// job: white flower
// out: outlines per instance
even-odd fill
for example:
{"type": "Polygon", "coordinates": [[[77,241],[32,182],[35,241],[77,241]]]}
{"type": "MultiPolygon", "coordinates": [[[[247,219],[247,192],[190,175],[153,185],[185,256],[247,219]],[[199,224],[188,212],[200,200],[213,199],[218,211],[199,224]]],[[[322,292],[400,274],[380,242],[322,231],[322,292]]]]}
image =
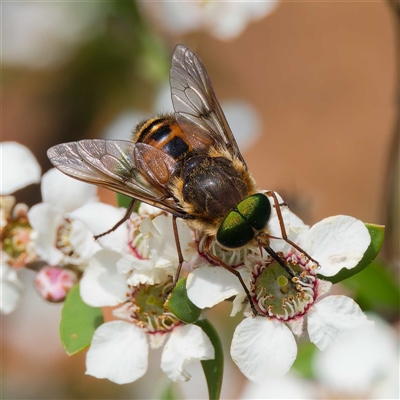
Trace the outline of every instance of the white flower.
{"type": "Polygon", "coordinates": [[[282,375],[288,372],[296,357],[297,351],[295,336],[300,336],[303,332],[304,319],[307,315],[307,329],[310,340],[321,350],[325,350],[334,343],[339,341],[351,331],[373,325],[362,312],[358,305],[351,299],[345,296],[330,296],[319,299],[329,291],[331,284],[317,278],[316,273],[324,269],[324,264],[333,260],[338,272],[343,267],[352,268],[360,261],[370,242],[370,237],[363,223],[351,217],[337,216],[321,221],[309,230],[298,228],[298,237],[309,256],[321,262],[321,269],[317,271],[315,263],[292,249],[281,253],[281,258],[299,274],[292,281],[288,273],[275,261],[253,265],[251,294],[260,312],[265,317],[245,318],[236,328],[231,347],[232,359],[248,379],[261,383],[268,374],[282,375]],[[349,241],[353,244],[351,249],[346,245],[349,241]]]}
{"type": "Polygon", "coordinates": [[[105,9],[103,5],[98,6],[94,2],[87,6],[83,3],[76,4],[65,2],[50,3],[42,2],[12,2],[5,5],[3,9],[4,22],[2,27],[3,31],[2,56],[3,63],[14,65],[20,65],[30,68],[48,68],[66,61],[73,52],[74,46],[88,36],[84,34],[89,26],[92,34],[96,29],[95,24],[105,9]]]}
{"type": "Polygon", "coordinates": [[[247,25],[252,21],[256,21],[261,19],[271,12],[277,6],[277,1],[274,0],[270,1],[249,1],[243,2],[221,1],[173,2],[167,1],[155,2],[140,2],[139,4],[145,12],[157,20],[157,24],[173,34],[179,35],[185,33],[202,29],[203,30],[209,32],[221,40],[229,40],[241,34],[247,25]]]}
{"type": "MultiPolygon", "coordinates": [[[[114,232],[98,239],[100,244],[106,251],[118,252],[121,256],[116,262],[116,267],[119,273],[128,274],[127,283],[132,286],[143,284],[153,285],[164,281],[168,276],[174,276],[179,262],[172,222],[172,217],[151,206],[142,203],[138,213],[132,213],[129,221],[123,224],[114,232]]],[[[106,231],[122,218],[123,211],[110,206],[101,212],[101,222],[98,217],[99,212],[88,205],[81,214],[74,213],[96,234],[106,231]]],[[[190,259],[196,251],[192,239],[191,231],[181,219],[177,221],[180,245],[184,259],[190,259]]],[[[90,297],[93,292],[89,290],[86,295],[90,297]]]]}
{"type": "Polygon", "coordinates": [[[0,263],[0,291],[1,295],[0,302],[0,310],[2,314],[8,314],[14,311],[17,306],[18,302],[24,291],[24,286],[22,282],[18,279],[17,275],[16,270],[10,267],[7,263],[7,258],[6,254],[2,252],[0,255],[1,258],[0,263]]]}
{"type": "Polygon", "coordinates": [[[43,202],[32,207],[28,212],[29,221],[34,231],[35,248],[38,255],[50,265],[66,266],[70,264],[77,266],[83,266],[91,256],[101,248],[95,241],[92,234],[84,223],[74,217],[72,213],[87,203],[96,200],[96,187],[70,178],[53,168],[43,175],[41,187],[43,202]]]}
{"type": "Polygon", "coordinates": [[[325,352],[317,352],[313,360],[313,369],[320,384],[323,384],[333,398],[399,398],[399,343],[398,332],[374,314],[375,327],[363,327],[350,332],[334,343],[325,352]]]}
{"type": "Polygon", "coordinates": [[[154,285],[144,284],[139,284],[135,287],[129,286],[127,282],[129,273],[118,273],[116,266],[120,257],[119,253],[109,250],[102,250],[92,258],[81,282],[81,293],[83,300],[94,307],[121,305],[118,309],[114,310],[114,314],[119,320],[108,322],[100,326],[95,333],[86,360],[87,374],[100,378],[105,378],[120,384],[132,382],[143,376],[147,369],[148,359],[148,341],[151,348],[158,348],[167,340],[163,349],[161,363],[161,368],[172,381],[187,380],[191,377],[184,368],[191,362],[214,358],[214,349],[206,334],[198,327],[194,325],[184,325],[172,314],[163,308],[164,298],[172,283],[170,276],[164,281],[154,285]]]}
{"type": "Polygon", "coordinates": [[[2,142],[0,145],[0,152],[2,156],[2,183],[0,189],[0,195],[8,195],[22,188],[31,184],[40,182],[41,172],[40,166],[29,149],[19,143],[13,142],[2,142]]]}
{"type": "Polygon", "coordinates": [[[27,215],[28,207],[24,204],[16,204],[16,198],[10,194],[26,186],[40,181],[41,169],[34,156],[28,148],[15,142],[2,142],[0,146],[0,151],[2,158],[2,180],[0,190],[0,201],[1,263],[1,312],[5,314],[11,313],[16,307],[20,297],[25,289],[22,282],[18,280],[16,269],[34,261],[36,257],[30,236],[32,230],[28,222],[27,215]]]}

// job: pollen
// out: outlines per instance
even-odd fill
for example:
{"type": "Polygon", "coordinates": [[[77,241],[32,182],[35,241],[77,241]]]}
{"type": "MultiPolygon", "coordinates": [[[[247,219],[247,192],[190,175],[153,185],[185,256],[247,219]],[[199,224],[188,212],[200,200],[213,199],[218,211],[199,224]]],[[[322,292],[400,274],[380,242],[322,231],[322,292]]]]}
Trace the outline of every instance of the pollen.
{"type": "Polygon", "coordinates": [[[165,283],[154,285],[138,285],[132,292],[130,300],[131,321],[147,333],[152,334],[161,334],[169,332],[183,323],[178,318],[164,308],[164,297],[171,286],[172,282],[172,278],[165,283]]]}
{"type": "Polygon", "coordinates": [[[315,287],[316,281],[311,263],[301,258],[293,259],[293,254],[290,257],[281,259],[285,262],[296,272],[297,276],[293,277],[289,276],[275,260],[267,259],[260,263],[255,264],[252,271],[251,289],[251,295],[261,314],[284,321],[288,321],[303,315],[314,302],[316,298],[316,292],[315,287]]]}

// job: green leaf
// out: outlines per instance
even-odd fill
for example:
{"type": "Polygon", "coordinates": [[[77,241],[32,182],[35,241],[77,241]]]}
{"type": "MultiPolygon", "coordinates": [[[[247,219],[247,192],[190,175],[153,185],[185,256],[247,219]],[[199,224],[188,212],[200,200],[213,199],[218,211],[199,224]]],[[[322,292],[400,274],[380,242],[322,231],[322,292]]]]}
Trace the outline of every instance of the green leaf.
{"type": "Polygon", "coordinates": [[[201,310],[191,302],[187,295],[186,286],[186,277],[178,281],[173,291],[169,295],[167,300],[164,305],[167,308],[176,316],[182,321],[186,323],[193,323],[197,321],[200,316],[201,310]]]}
{"type": "Polygon", "coordinates": [[[384,237],[384,233],[385,227],[380,225],[369,224],[365,224],[368,230],[371,237],[371,242],[363,257],[358,264],[358,265],[351,269],[344,268],[335,275],[333,276],[327,277],[320,274],[316,274],[320,278],[329,281],[335,284],[349,278],[354,275],[357,274],[369,265],[375,259],[379,252],[382,246],[384,237]]]}
{"type": "MultiPolygon", "coordinates": [[[[118,193],[117,194],[117,203],[119,207],[121,207],[128,208],[131,203],[133,199],[132,198],[122,194],[118,193]]],[[[137,211],[135,206],[135,210],[133,211],[137,211]]],[[[139,204],[140,206],[140,201],[139,204]]]]}
{"type": "Polygon", "coordinates": [[[385,316],[390,319],[392,314],[393,319],[397,317],[400,306],[400,289],[393,273],[391,273],[389,267],[379,260],[376,260],[366,269],[359,274],[343,282],[344,285],[352,290],[354,299],[364,311],[369,310],[373,311],[385,316]]]}
{"type": "Polygon", "coordinates": [[[103,317],[101,309],[89,306],[81,299],[79,291],[79,284],[76,284],[68,294],[62,309],[60,327],[60,336],[62,344],[69,356],[76,354],[88,347],[90,344],[94,333],[97,327],[103,323],[103,317]]]}
{"type": "Polygon", "coordinates": [[[313,366],[312,362],[315,354],[318,351],[316,346],[312,343],[308,341],[302,341],[298,347],[298,352],[295,362],[294,360],[293,368],[305,377],[310,379],[314,377],[313,366]]]}
{"type": "Polygon", "coordinates": [[[206,333],[214,347],[215,351],[215,358],[212,360],[207,360],[201,361],[204,373],[206,378],[210,400],[219,400],[222,386],[223,376],[223,368],[224,364],[222,344],[218,334],[216,330],[212,324],[206,319],[201,319],[203,320],[199,320],[194,324],[201,328],[206,333]]]}
{"type": "Polygon", "coordinates": [[[160,400],[176,400],[180,399],[175,395],[174,389],[174,385],[172,381],[169,381],[162,391],[160,398],[160,400]]]}

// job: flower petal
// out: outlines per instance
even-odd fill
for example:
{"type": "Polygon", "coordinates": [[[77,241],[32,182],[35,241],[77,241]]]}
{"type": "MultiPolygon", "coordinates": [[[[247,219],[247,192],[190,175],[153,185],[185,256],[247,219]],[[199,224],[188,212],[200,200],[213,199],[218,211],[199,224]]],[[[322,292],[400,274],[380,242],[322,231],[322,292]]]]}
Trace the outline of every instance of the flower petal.
{"type": "Polygon", "coordinates": [[[397,331],[376,316],[373,317],[377,324],[373,327],[364,327],[355,330],[346,335],[323,352],[317,352],[313,360],[313,368],[319,380],[333,393],[339,394],[334,398],[361,398],[362,394],[369,393],[374,389],[384,389],[384,392],[376,393],[368,398],[399,398],[399,361],[397,331]],[[390,379],[393,372],[397,378],[393,385],[390,379]]]}
{"type": "Polygon", "coordinates": [[[43,174],[41,188],[43,202],[50,204],[65,212],[69,212],[74,210],[89,202],[96,201],[96,196],[97,188],[93,185],[88,184],[69,177],[54,168],[43,174]]]}
{"type": "Polygon", "coordinates": [[[172,381],[176,382],[177,380],[186,381],[190,379],[190,376],[184,368],[190,363],[196,361],[214,359],[214,349],[209,338],[208,337],[201,328],[195,325],[184,325],[178,327],[173,330],[163,350],[161,362],[161,368],[172,381]]]}
{"type": "MultiPolygon", "coordinates": [[[[6,264],[2,262],[0,266],[1,270],[0,279],[0,294],[1,292],[0,310],[2,314],[9,314],[15,310],[20,299],[24,291],[24,285],[18,278],[15,270],[11,268],[6,264]]],[[[1,256],[3,259],[3,254],[1,256]]]]}
{"type": "Polygon", "coordinates": [[[148,346],[145,334],[142,330],[135,325],[122,321],[111,321],[100,326],[95,332],[89,349],[86,358],[86,374],[91,375],[99,379],[106,378],[118,384],[123,384],[132,382],[138,379],[144,375],[147,369],[148,363],[148,346]]]}
{"type": "Polygon", "coordinates": [[[116,264],[120,257],[118,253],[107,250],[100,250],[89,262],[80,283],[80,293],[84,302],[94,307],[111,306],[115,306],[126,301],[126,294],[128,290],[126,279],[126,275],[122,275],[117,272],[116,264]]]}
{"type": "Polygon", "coordinates": [[[319,301],[312,306],[308,313],[308,332],[310,340],[321,350],[325,349],[332,343],[338,340],[342,335],[347,333],[352,330],[373,325],[373,321],[369,321],[358,305],[350,297],[342,296],[329,296],[319,301]]]}
{"type": "Polygon", "coordinates": [[[307,252],[320,263],[321,267],[318,272],[325,276],[333,276],[339,272],[342,268],[350,269],[356,266],[363,256],[371,241],[371,238],[367,229],[363,222],[352,217],[340,215],[327,218],[314,225],[308,232],[306,242],[302,245],[303,249],[307,252]]]}
{"type": "Polygon", "coordinates": [[[196,306],[202,309],[213,306],[233,296],[240,294],[244,291],[237,277],[233,274],[221,267],[211,267],[205,266],[196,269],[189,274],[186,285],[188,297],[196,306]]]}
{"type": "Polygon", "coordinates": [[[263,383],[270,376],[282,376],[288,372],[296,357],[297,353],[297,346],[293,335],[288,327],[282,322],[277,320],[264,317],[249,318],[243,320],[237,327],[234,334],[231,346],[231,355],[233,360],[245,376],[249,379],[258,383],[263,383]]]}
{"type": "MultiPolygon", "coordinates": [[[[93,202],[85,205],[68,214],[72,217],[78,219],[83,222],[94,235],[99,235],[109,230],[119,221],[123,218],[126,210],[122,208],[117,208],[110,205],[98,202],[93,202]]],[[[120,227],[108,234],[98,239],[99,244],[104,248],[118,252],[122,252],[125,248],[127,240],[127,228],[126,224],[122,224],[120,227]]]]}
{"type": "Polygon", "coordinates": [[[64,255],[56,246],[56,242],[57,232],[60,226],[64,223],[64,219],[60,211],[49,204],[45,203],[40,203],[35,205],[29,210],[28,215],[29,221],[34,230],[34,235],[35,249],[38,255],[45,261],[51,265],[57,265],[63,260],[64,255]]]}
{"type": "Polygon", "coordinates": [[[0,154],[2,154],[2,164],[3,168],[2,177],[2,184],[0,188],[0,195],[7,195],[33,183],[39,183],[41,175],[41,168],[31,151],[27,147],[15,142],[4,142],[0,144],[0,154]]]}

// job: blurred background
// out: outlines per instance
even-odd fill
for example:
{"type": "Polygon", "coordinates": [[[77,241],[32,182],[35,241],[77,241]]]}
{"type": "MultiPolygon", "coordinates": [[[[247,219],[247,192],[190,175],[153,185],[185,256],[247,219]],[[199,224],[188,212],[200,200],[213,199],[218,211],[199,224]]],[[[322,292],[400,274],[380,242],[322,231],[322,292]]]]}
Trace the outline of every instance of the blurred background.
{"type": "MultiPolygon", "coordinates": [[[[378,314],[397,347],[399,322],[399,209],[398,182],[399,128],[396,106],[399,84],[400,2],[296,2],[276,1],[255,3],[173,2],[45,2],[27,1],[2,3],[2,141],[16,141],[30,148],[45,171],[51,167],[45,151],[54,144],[86,138],[105,137],[127,139],[136,123],[161,111],[173,111],[169,103],[168,76],[172,52],[176,44],[181,43],[191,48],[204,62],[250,170],[261,188],[277,190],[300,217],[310,225],[328,216],[345,213],[370,223],[387,225],[384,248],[378,261],[361,273],[345,282],[337,291],[352,296],[365,311],[378,314]]],[[[58,328],[61,306],[46,303],[34,293],[31,271],[20,271],[28,291],[14,314],[2,317],[2,395],[4,399],[77,399],[158,398],[154,383],[167,384],[159,369],[158,352],[146,376],[134,384],[121,386],[85,376],[85,353],[68,359],[59,343],[58,328]]],[[[224,340],[226,363],[223,390],[223,398],[248,398],[247,383],[230,359],[229,345],[237,320],[228,318],[230,305],[223,304],[208,315],[224,340]]],[[[324,383],[313,368],[318,355],[313,347],[300,345],[300,360],[293,369],[302,388],[312,386],[321,398],[364,398],[374,393],[369,386],[359,393],[339,393],[324,383]]],[[[172,388],[186,398],[201,398],[207,394],[202,373],[194,367],[192,382],[172,388]]],[[[39,185],[33,185],[16,193],[18,201],[32,205],[41,201],[39,185]]],[[[378,370],[379,382],[395,369],[397,377],[389,383],[398,389],[398,358],[396,363],[378,370]]],[[[114,193],[100,192],[103,201],[115,204],[114,193]]]]}

